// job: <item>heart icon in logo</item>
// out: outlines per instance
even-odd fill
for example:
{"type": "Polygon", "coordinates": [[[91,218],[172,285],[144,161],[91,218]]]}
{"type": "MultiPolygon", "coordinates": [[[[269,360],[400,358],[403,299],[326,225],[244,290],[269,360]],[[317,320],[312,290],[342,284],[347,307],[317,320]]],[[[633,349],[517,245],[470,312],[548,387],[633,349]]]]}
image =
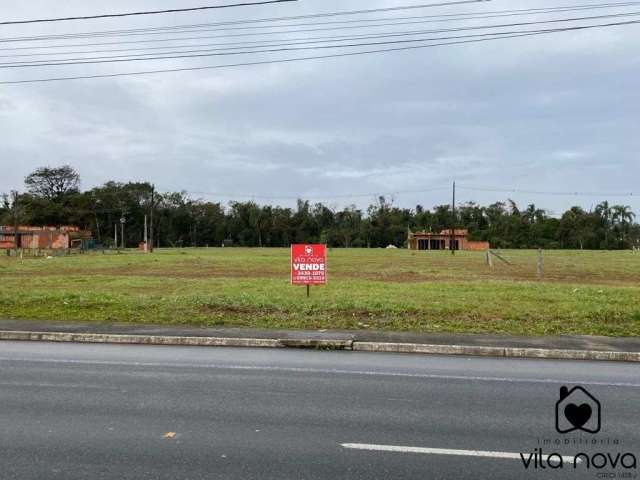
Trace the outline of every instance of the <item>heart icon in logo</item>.
{"type": "Polygon", "coordinates": [[[592,409],[590,405],[585,403],[578,405],[572,403],[565,405],[564,413],[567,420],[576,428],[580,428],[584,426],[590,419],[592,415],[592,409]]]}

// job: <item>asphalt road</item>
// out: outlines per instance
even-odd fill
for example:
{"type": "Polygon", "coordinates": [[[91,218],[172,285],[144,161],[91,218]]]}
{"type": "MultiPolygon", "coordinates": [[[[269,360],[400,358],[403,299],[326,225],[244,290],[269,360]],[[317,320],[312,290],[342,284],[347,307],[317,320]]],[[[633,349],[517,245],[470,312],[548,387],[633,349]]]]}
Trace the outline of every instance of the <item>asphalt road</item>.
{"type": "Polygon", "coordinates": [[[518,455],[542,447],[544,452],[571,456],[580,451],[640,454],[640,366],[632,364],[420,356],[343,352],[0,342],[0,479],[122,479],[436,479],[597,478],[598,473],[639,473],[619,467],[596,470],[565,463],[563,470],[526,470],[518,455]],[[561,385],[582,385],[602,403],[602,431],[597,434],[558,434],[555,430],[555,407],[561,385]],[[558,446],[544,446],[544,439],[563,442],[558,446]],[[589,445],[573,443],[587,440],[589,445]]]}

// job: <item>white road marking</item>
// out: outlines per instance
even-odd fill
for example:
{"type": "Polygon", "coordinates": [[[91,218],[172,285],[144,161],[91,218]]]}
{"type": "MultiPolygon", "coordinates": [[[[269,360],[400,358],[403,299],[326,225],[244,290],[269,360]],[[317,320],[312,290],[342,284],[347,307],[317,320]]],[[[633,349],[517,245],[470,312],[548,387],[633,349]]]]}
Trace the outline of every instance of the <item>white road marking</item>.
{"type": "Polygon", "coordinates": [[[456,375],[434,374],[356,370],[295,367],[261,366],[226,364],[197,364],[166,362],[134,362],[99,360],[84,360],[49,358],[5,357],[0,357],[0,362],[26,362],[56,364],[101,365],[112,366],[122,366],[205,369],[252,371],[299,373],[308,373],[344,375],[395,377],[446,380],[453,380],[487,382],[550,384],[575,384],[612,387],[640,388],[640,383],[620,382],[602,382],[583,379],[522,378],[456,375]]]}
{"type": "Polygon", "coordinates": [[[67,384],[57,383],[35,382],[0,382],[0,386],[30,387],[41,388],[60,388],[69,389],[71,388],[84,389],[117,390],[121,388],[96,385],[67,384]]]}
{"type": "MultiPolygon", "coordinates": [[[[386,452],[407,453],[442,455],[493,458],[499,459],[522,460],[521,453],[471,450],[463,450],[419,447],[384,445],[349,443],[342,443],[341,447],[349,449],[386,452]]],[[[567,462],[573,464],[575,457],[562,456],[563,462],[567,462]]],[[[541,455],[545,462],[549,461],[549,455],[541,455]]],[[[556,460],[555,455],[551,462],[556,460]]],[[[525,454],[526,459],[530,454],[525,454]]],[[[580,463],[580,458],[577,463],[580,463]]]]}

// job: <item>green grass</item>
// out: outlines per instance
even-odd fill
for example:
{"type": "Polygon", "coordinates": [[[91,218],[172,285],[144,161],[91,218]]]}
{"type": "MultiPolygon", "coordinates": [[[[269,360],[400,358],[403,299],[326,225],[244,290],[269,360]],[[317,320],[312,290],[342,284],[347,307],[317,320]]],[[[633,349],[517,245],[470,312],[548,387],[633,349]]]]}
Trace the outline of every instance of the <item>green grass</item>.
{"type": "Polygon", "coordinates": [[[138,253],[79,255],[49,259],[20,259],[0,257],[0,318],[124,322],[164,324],[245,326],[279,328],[329,328],[525,334],[567,334],[572,333],[629,336],[640,336],[640,255],[631,252],[549,251],[544,253],[544,280],[536,278],[536,251],[502,251],[512,266],[496,261],[492,269],[485,264],[483,252],[458,252],[454,257],[446,252],[411,252],[404,250],[334,250],[329,252],[329,285],[311,288],[311,298],[307,300],[305,289],[288,285],[289,254],[287,249],[228,249],[161,250],[151,256],[138,253]]]}

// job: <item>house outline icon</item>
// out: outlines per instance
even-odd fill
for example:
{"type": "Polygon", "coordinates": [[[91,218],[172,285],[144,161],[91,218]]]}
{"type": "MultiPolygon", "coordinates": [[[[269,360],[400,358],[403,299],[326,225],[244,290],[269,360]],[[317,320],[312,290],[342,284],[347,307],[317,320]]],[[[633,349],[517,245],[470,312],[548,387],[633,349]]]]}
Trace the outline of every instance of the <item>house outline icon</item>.
{"type": "Polygon", "coordinates": [[[564,385],[560,390],[560,398],[556,403],[555,412],[556,410],[556,429],[559,433],[564,434],[579,430],[589,433],[595,434],[599,432],[601,428],[601,403],[591,394],[584,388],[580,386],[576,386],[570,390],[564,385]],[[569,403],[573,403],[577,405],[588,403],[592,410],[592,414],[588,421],[583,425],[577,427],[571,424],[571,428],[561,428],[560,421],[561,414],[564,415],[564,406],[569,403]],[[595,413],[596,423],[595,428],[589,428],[587,425],[592,422],[595,413]],[[582,400],[575,401],[576,396],[581,396],[582,400]]]}

